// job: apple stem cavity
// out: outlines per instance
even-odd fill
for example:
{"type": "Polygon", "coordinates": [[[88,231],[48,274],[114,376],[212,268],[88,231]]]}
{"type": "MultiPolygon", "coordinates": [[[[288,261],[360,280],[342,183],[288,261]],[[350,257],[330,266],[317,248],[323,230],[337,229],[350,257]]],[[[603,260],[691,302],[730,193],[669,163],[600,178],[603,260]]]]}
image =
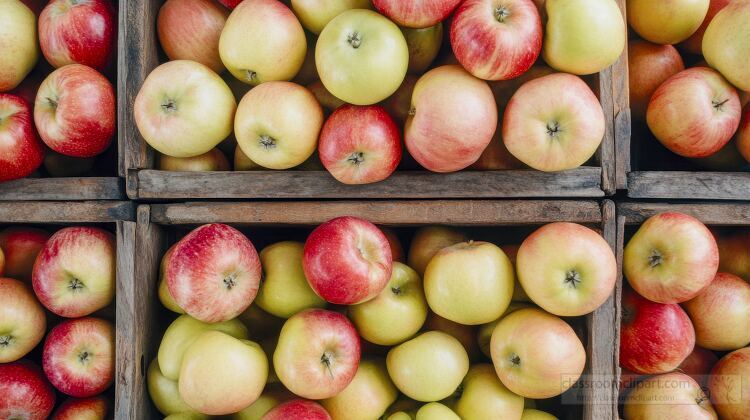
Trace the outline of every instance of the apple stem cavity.
{"type": "Polygon", "coordinates": [[[90,353],[86,351],[81,352],[78,357],[80,363],[83,364],[87,364],[90,360],[90,353]]]}
{"type": "Polygon", "coordinates": [[[663,258],[660,252],[659,251],[655,249],[651,251],[651,255],[649,257],[649,265],[652,269],[653,268],[662,264],[663,258]]]}
{"type": "Polygon", "coordinates": [[[712,103],[713,108],[717,111],[722,111],[723,105],[726,104],[729,100],[730,99],[726,99],[722,100],[713,100],[712,103]]]}
{"type": "Polygon", "coordinates": [[[262,135],[260,136],[259,137],[259,144],[265,149],[272,149],[276,148],[276,141],[273,137],[266,135],[262,135]]]}
{"type": "Polygon", "coordinates": [[[501,23],[504,23],[506,19],[510,16],[510,11],[507,7],[503,6],[500,6],[494,9],[494,15],[497,21],[501,23]]]}
{"type": "Polygon", "coordinates": [[[347,41],[352,47],[352,48],[356,49],[360,47],[362,42],[362,37],[360,33],[355,31],[347,36],[347,41]]]}
{"type": "Polygon", "coordinates": [[[13,336],[9,334],[1,336],[0,337],[0,347],[5,348],[10,346],[11,342],[12,340],[13,342],[13,336]]]}
{"type": "Polygon", "coordinates": [[[357,166],[361,165],[364,161],[364,153],[362,152],[353,152],[347,159],[347,161],[351,163],[356,166],[357,166]]]}
{"type": "Polygon", "coordinates": [[[164,111],[168,113],[174,112],[178,110],[177,109],[176,102],[172,99],[167,99],[161,106],[164,111]]]}
{"type": "Polygon", "coordinates": [[[546,127],[547,129],[547,134],[553,139],[557,138],[559,135],[561,131],[559,123],[556,121],[550,121],[552,122],[548,122],[546,127]]]}
{"type": "Polygon", "coordinates": [[[245,75],[248,82],[255,83],[257,80],[257,72],[247,69],[245,70],[244,71],[245,75]]]}
{"type": "Polygon", "coordinates": [[[577,286],[582,282],[581,277],[579,273],[575,270],[570,270],[566,272],[566,273],[564,282],[576,290],[577,286]]]}
{"type": "Polygon", "coordinates": [[[520,366],[521,360],[519,356],[515,353],[511,353],[509,360],[514,367],[516,367],[520,366]]]}
{"type": "Polygon", "coordinates": [[[391,287],[391,290],[393,294],[398,296],[403,294],[404,292],[400,289],[402,288],[396,287],[391,287]]]}
{"type": "Polygon", "coordinates": [[[236,281],[235,281],[237,276],[236,273],[234,273],[229,275],[223,279],[223,282],[227,290],[231,290],[235,285],[236,287],[236,281]]]}
{"type": "Polygon", "coordinates": [[[416,115],[416,108],[413,106],[411,106],[408,112],[409,117],[410,116],[412,116],[416,115]]]}
{"type": "Polygon", "coordinates": [[[76,278],[74,278],[70,280],[68,287],[71,291],[75,292],[79,290],[79,289],[83,289],[85,286],[83,282],[76,278]]]}
{"type": "Polygon", "coordinates": [[[50,107],[54,108],[52,109],[57,109],[58,105],[58,102],[56,98],[48,97],[44,98],[46,99],[50,107]]]}
{"type": "Polygon", "coordinates": [[[321,362],[325,367],[330,375],[331,379],[334,379],[334,376],[332,372],[331,365],[333,360],[333,356],[330,352],[326,351],[321,357],[321,362]]]}

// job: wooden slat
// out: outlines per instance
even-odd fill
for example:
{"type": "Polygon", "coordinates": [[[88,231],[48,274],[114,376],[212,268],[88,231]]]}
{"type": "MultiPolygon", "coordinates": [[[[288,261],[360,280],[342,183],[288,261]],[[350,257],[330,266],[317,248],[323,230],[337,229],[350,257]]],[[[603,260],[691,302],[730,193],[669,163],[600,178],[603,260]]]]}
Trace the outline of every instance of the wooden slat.
{"type": "Polygon", "coordinates": [[[74,178],[27,178],[0,183],[0,201],[35,201],[58,200],[76,201],[91,200],[117,200],[124,199],[123,181],[115,177],[78,177],[74,178]]]}
{"type": "MultiPolygon", "coordinates": [[[[615,163],[614,172],[614,181],[616,189],[627,189],[627,175],[630,171],[630,150],[631,128],[631,117],[629,99],[629,84],[628,55],[626,50],[615,64],[611,68],[613,81],[611,94],[614,110],[614,154],[613,159],[615,163]]],[[[626,0],[619,0],[617,1],[623,16],[627,21],[626,0]]]]}
{"type": "Polygon", "coordinates": [[[133,220],[133,206],[132,202],[110,201],[90,201],[88,202],[0,202],[0,222],[27,223],[91,223],[114,222],[122,220],[133,220]]]}
{"type": "Polygon", "coordinates": [[[130,408],[135,405],[134,397],[138,392],[135,387],[136,369],[134,349],[132,345],[136,331],[135,327],[133,306],[135,289],[134,284],[135,263],[134,265],[136,223],[128,221],[117,221],[117,285],[115,302],[116,310],[116,365],[114,418],[119,419],[128,419],[135,418],[130,408]]]}
{"type": "Polygon", "coordinates": [[[628,196],[633,198],[678,199],[746,200],[750,200],[750,172],[741,173],[735,172],[695,172],[673,171],[645,171],[643,172],[631,172],[628,177],[628,196]]]}
{"type": "Polygon", "coordinates": [[[688,204],[684,203],[680,204],[662,203],[649,203],[632,202],[618,204],[617,209],[618,215],[624,217],[627,224],[639,224],[654,215],[667,211],[685,213],[697,218],[707,225],[718,225],[735,226],[750,225],[750,204],[726,203],[692,203],[688,204]]]}

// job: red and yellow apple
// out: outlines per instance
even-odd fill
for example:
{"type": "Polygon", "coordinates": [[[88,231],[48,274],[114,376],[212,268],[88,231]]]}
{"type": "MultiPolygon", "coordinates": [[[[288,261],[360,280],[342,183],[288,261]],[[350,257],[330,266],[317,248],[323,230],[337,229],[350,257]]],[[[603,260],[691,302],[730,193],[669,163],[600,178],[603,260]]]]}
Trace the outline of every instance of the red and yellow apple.
{"type": "Polygon", "coordinates": [[[287,420],[294,419],[317,420],[331,420],[331,417],[325,409],[318,403],[314,401],[298,399],[294,399],[280,404],[269,411],[260,420],[287,420]]]}
{"type": "Polygon", "coordinates": [[[221,73],[225,68],[219,55],[219,39],[229,14],[227,10],[212,0],[166,0],[159,10],[156,26],[160,45],[170,60],[190,60],[198,62],[207,66],[216,73],[221,73]]]}
{"type": "Polygon", "coordinates": [[[727,420],[739,420],[746,419],[750,409],[750,367],[750,348],[746,347],[735,351],[723,357],[714,367],[709,378],[708,386],[713,404],[720,417],[727,420]]]}
{"type": "Polygon", "coordinates": [[[679,52],[671,45],[660,45],[641,40],[631,40],[628,45],[628,61],[630,101],[631,111],[634,117],[640,120],[645,119],[647,106],[653,94],[662,83],[672,76],[684,70],[685,66],[679,52]]]}
{"type": "Polygon", "coordinates": [[[651,377],[637,384],[632,391],[625,397],[624,406],[624,420],[679,418],[679,419],[710,420],[716,420],[718,417],[708,397],[697,382],[689,376],[678,372],[673,372],[651,377]]]}
{"type": "Polygon", "coordinates": [[[397,0],[373,0],[372,3],[377,10],[401,26],[413,28],[424,28],[432,26],[446,19],[462,0],[413,0],[409,1],[397,0]]]}
{"type": "Polygon", "coordinates": [[[379,359],[373,360],[362,360],[353,379],[346,388],[334,397],[321,401],[322,405],[330,415],[333,420],[364,420],[379,419],[390,405],[395,402],[398,395],[398,391],[389,378],[385,362],[379,359]]]}
{"type": "Polygon", "coordinates": [[[30,106],[20,96],[0,93],[0,182],[23,178],[33,173],[42,163],[44,148],[33,126],[33,118],[30,106]]]}
{"type": "Polygon", "coordinates": [[[55,393],[41,369],[32,362],[27,360],[22,360],[10,363],[0,363],[0,395],[4,396],[0,400],[0,417],[5,419],[20,418],[31,420],[43,420],[48,419],[55,405],[55,393]]]}
{"type": "Polygon", "coordinates": [[[0,363],[14,362],[27,354],[41,341],[46,331],[46,320],[44,310],[34,296],[31,290],[25,284],[18,280],[0,277],[0,363]]]}
{"type": "Polygon", "coordinates": [[[48,232],[40,229],[27,227],[9,227],[0,231],[0,247],[3,251],[5,259],[5,276],[25,281],[31,281],[33,266],[37,256],[50,236],[48,232]]]}
{"type": "Polygon", "coordinates": [[[106,419],[110,408],[110,404],[106,398],[102,396],[93,397],[80,399],[76,398],[69,398],[60,405],[55,412],[52,417],[55,420],[106,419]]]}
{"type": "Polygon", "coordinates": [[[696,345],[693,350],[678,367],[676,370],[686,374],[691,377],[703,387],[707,385],[710,372],[715,364],[719,361],[718,357],[711,351],[696,345]]]}
{"type": "MultiPolygon", "coordinates": [[[[750,106],[746,106],[743,115],[740,126],[737,133],[736,138],[736,142],[737,148],[744,159],[748,162],[750,162],[750,106]]],[[[748,271],[750,274],[750,269],[748,271]]]]}

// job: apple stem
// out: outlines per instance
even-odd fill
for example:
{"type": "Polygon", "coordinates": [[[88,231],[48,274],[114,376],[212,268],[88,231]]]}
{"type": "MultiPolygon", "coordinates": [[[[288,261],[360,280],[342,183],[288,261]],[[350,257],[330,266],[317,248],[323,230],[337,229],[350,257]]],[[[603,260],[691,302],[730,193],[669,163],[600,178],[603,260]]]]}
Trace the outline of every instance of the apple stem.
{"type": "Polygon", "coordinates": [[[89,356],[90,354],[86,351],[82,352],[84,353],[79,354],[79,361],[83,364],[87,363],[89,360],[89,356]]]}
{"type": "Polygon", "coordinates": [[[715,110],[720,111],[722,110],[723,105],[727,103],[730,100],[728,99],[722,100],[724,101],[716,100],[712,101],[712,104],[715,110]]]}
{"type": "Polygon", "coordinates": [[[231,290],[236,284],[235,280],[236,276],[236,274],[231,274],[229,275],[223,279],[223,282],[225,286],[228,290],[231,290]]]}
{"type": "Polygon", "coordinates": [[[400,288],[396,287],[392,287],[391,290],[394,295],[399,295],[403,294],[403,292],[400,288]]]}
{"type": "Polygon", "coordinates": [[[5,347],[9,346],[12,340],[13,340],[13,336],[8,334],[9,335],[6,335],[0,336],[0,347],[5,347]]]}
{"type": "Polygon", "coordinates": [[[245,72],[247,81],[251,82],[255,82],[257,78],[257,72],[248,69],[243,71],[245,72]]]}
{"type": "Polygon", "coordinates": [[[331,379],[335,379],[334,378],[331,367],[332,360],[333,356],[328,352],[324,352],[322,356],[321,357],[321,361],[328,371],[331,378],[331,379]]]}
{"type": "Polygon", "coordinates": [[[347,161],[351,162],[353,165],[357,166],[363,163],[364,161],[364,153],[362,152],[353,152],[347,159],[347,161]]]}
{"type": "Polygon", "coordinates": [[[566,272],[565,280],[564,281],[575,289],[581,282],[582,281],[579,273],[575,270],[570,270],[566,272]]]}
{"type": "Polygon", "coordinates": [[[519,366],[521,361],[520,357],[516,354],[515,353],[511,353],[509,360],[514,366],[519,366]]]}
{"type": "Polygon", "coordinates": [[[347,42],[355,49],[359,48],[362,42],[362,37],[359,33],[355,31],[347,36],[347,42]]]}
{"type": "Polygon", "coordinates": [[[55,109],[58,107],[58,103],[57,100],[50,97],[47,97],[46,99],[48,103],[51,107],[55,109]]]}
{"type": "Polygon", "coordinates": [[[662,262],[663,258],[660,252],[659,251],[655,249],[651,251],[651,255],[649,257],[649,266],[652,268],[659,266],[662,262]]]}
{"type": "Polygon", "coordinates": [[[273,137],[266,135],[261,135],[259,138],[259,142],[261,146],[265,149],[272,149],[276,148],[276,141],[273,137]]]}
{"type": "Polygon", "coordinates": [[[171,99],[167,99],[161,106],[164,111],[167,112],[172,112],[177,111],[177,107],[175,101],[171,99]]]}
{"type": "Polygon", "coordinates": [[[83,282],[76,278],[73,278],[70,282],[68,288],[74,291],[79,290],[77,289],[82,289],[84,286],[83,282]]]}
{"type": "Polygon", "coordinates": [[[499,6],[501,7],[497,7],[494,11],[494,15],[496,19],[499,22],[504,23],[506,18],[510,17],[510,11],[507,7],[503,6],[499,6]]]}

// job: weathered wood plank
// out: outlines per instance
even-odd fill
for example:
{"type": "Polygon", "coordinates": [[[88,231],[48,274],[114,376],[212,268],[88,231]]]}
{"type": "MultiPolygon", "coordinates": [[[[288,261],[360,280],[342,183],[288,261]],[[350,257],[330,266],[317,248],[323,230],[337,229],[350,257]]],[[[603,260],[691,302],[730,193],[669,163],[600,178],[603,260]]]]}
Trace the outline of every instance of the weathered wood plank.
{"type": "Polygon", "coordinates": [[[623,217],[628,225],[640,224],[651,216],[668,211],[679,212],[691,215],[708,225],[724,225],[731,226],[750,225],[750,204],[728,203],[655,203],[629,202],[618,204],[617,209],[618,216],[623,217]]]}
{"type": "Polygon", "coordinates": [[[133,306],[135,290],[134,281],[135,265],[134,261],[135,253],[135,243],[136,223],[129,221],[117,221],[117,284],[115,301],[116,317],[116,368],[114,418],[119,419],[127,419],[136,418],[131,410],[135,403],[133,398],[137,393],[135,380],[136,374],[135,357],[133,343],[136,332],[134,318],[133,306]]]}
{"type": "Polygon", "coordinates": [[[29,223],[91,223],[114,222],[122,220],[134,220],[134,208],[132,202],[114,201],[61,202],[46,201],[42,202],[0,202],[0,222],[29,223]]]}
{"type": "Polygon", "coordinates": [[[74,178],[27,178],[0,183],[0,201],[32,201],[55,200],[80,201],[85,200],[120,200],[125,198],[123,180],[116,177],[78,177],[74,178]]]}
{"type": "Polygon", "coordinates": [[[750,172],[695,172],[673,171],[645,171],[643,172],[631,172],[628,177],[628,196],[634,198],[689,199],[740,200],[750,200],[750,172]]]}
{"type": "MultiPolygon", "coordinates": [[[[616,189],[627,189],[627,175],[630,171],[630,150],[631,128],[631,119],[629,99],[629,82],[628,59],[627,50],[620,57],[618,61],[612,66],[612,77],[613,81],[611,94],[614,110],[614,155],[612,160],[615,162],[614,173],[614,182],[616,189]]],[[[618,4],[623,16],[627,21],[626,0],[618,0],[618,4]]]]}

